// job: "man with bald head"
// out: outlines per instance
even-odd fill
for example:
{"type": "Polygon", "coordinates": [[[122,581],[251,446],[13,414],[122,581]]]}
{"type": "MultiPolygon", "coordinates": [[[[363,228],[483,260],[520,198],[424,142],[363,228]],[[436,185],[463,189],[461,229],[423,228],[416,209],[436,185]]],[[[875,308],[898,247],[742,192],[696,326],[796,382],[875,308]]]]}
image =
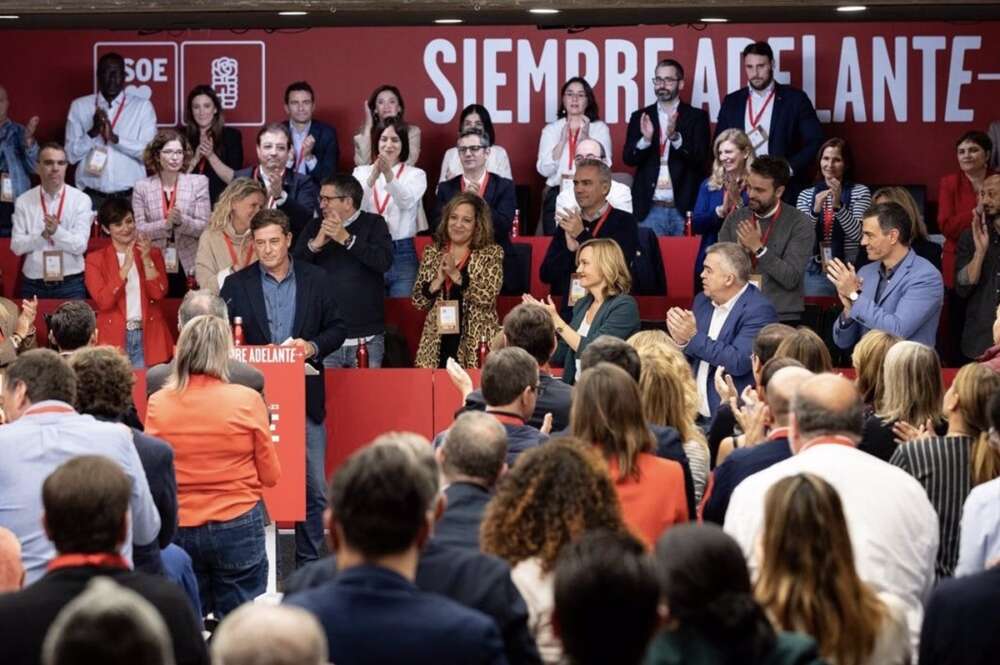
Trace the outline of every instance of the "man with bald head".
{"type": "Polygon", "coordinates": [[[907,622],[915,649],[919,638],[924,602],[935,581],[934,567],[939,541],[937,516],[920,482],[900,469],[857,449],[862,434],[864,405],[853,383],[840,375],[820,374],[802,382],[793,396],[789,424],[789,439],[793,456],[746,479],[734,491],[726,514],[724,527],[741,545],[752,571],[759,567],[757,542],[765,519],[764,502],[768,490],[781,479],[801,473],[812,473],[829,482],[839,494],[854,550],[855,566],[860,577],[878,592],[888,592],[901,599],[907,608],[907,622]]]}
{"type": "Polygon", "coordinates": [[[247,603],[227,615],[212,636],[211,649],[214,665],[327,665],[328,645],[321,625],[313,615],[302,609],[285,605],[281,606],[247,603]]]}
{"type": "Polygon", "coordinates": [[[973,213],[972,226],[963,232],[958,243],[956,266],[956,290],[959,296],[967,300],[966,319],[961,341],[961,350],[964,356],[971,359],[982,355],[993,343],[992,329],[995,311],[1000,303],[1000,174],[995,174],[986,178],[978,196],[978,204],[973,213]]]}
{"type": "MultiPolygon", "coordinates": [[[[577,144],[574,160],[577,165],[583,160],[592,159],[601,161],[611,167],[603,145],[595,139],[587,138],[577,144]]],[[[631,213],[633,212],[632,193],[628,186],[612,179],[611,188],[607,197],[608,201],[612,207],[631,213]]],[[[580,206],[577,202],[572,179],[562,179],[560,192],[556,200],[556,210],[579,210],[580,206]]]]}

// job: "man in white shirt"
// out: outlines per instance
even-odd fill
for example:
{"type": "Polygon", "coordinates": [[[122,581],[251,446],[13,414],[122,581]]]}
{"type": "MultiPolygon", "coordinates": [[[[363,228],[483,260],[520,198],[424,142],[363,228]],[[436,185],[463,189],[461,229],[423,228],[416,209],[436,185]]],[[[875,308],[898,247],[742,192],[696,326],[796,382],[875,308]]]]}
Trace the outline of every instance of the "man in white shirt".
{"type": "MultiPolygon", "coordinates": [[[[607,201],[612,207],[629,213],[633,212],[632,193],[628,186],[612,179],[607,201]]],[[[577,165],[584,159],[595,159],[603,162],[610,167],[610,162],[607,158],[603,145],[594,139],[584,139],[577,144],[576,151],[574,158],[577,165]]],[[[561,189],[556,201],[556,211],[579,211],[580,207],[576,199],[574,188],[574,183],[572,179],[563,179],[561,189]]]]}
{"type": "Polygon", "coordinates": [[[759,567],[757,542],[764,522],[765,497],[771,486],[781,479],[801,473],[812,473],[829,482],[839,493],[853,546],[855,563],[859,576],[877,591],[890,593],[902,600],[907,608],[907,622],[915,647],[919,636],[924,602],[935,581],[934,567],[939,541],[937,516],[921,484],[907,473],[856,448],[863,429],[863,403],[852,382],[834,374],[821,374],[802,383],[793,398],[788,431],[793,457],[747,478],[734,490],[725,519],[725,528],[741,545],[752,571],[759,567]]]}
{"type": "Polygon", "coordinates": [[[713,379],[717,367],[723,367],[731,377],[740,392],[753,382],[751,355],[754,338],[763,327],[777,321],[777,314],[768,299],[753,285],[749,284],[750,262],[745,252],[735,243],[719,242],[707,249],[702,274],[703,292],[695,297],[693,311],[675,307],[667,311],[666,321],[668,332],[676,344],[681,347],[692,366],[699,394],[699,415],[706,419],[714,417],[720,401],[713,379]]]}
{"type": "Polygon", "coordinates": [[[48,143],[41,148],[36,169],[42,183],[16,198],[10,249],[18,256],[24,256],[22,271],[21,298],[86,299],[86,290],[84,284],[84,254],[87,248],[93,216],[90,197],[80,190],[65,183],[68,155],[58,143],[48,143]]]}
{"type": "Polygon", "coordinates": [[[149,100],[124,89],[125,76],[123,56],[110,52],[99,59],[97,75],[99,93],[80,97],[73,101],[68,114],[66,130],[66,150],[69,162],[76,166],[76,185],[91,197],[94,208],[98,209],[105,198],[112,196],[130,198],[133,184],[147,175],[142,155],[147,145],[155,135],[157,123],[154,107],[149,100]]]}

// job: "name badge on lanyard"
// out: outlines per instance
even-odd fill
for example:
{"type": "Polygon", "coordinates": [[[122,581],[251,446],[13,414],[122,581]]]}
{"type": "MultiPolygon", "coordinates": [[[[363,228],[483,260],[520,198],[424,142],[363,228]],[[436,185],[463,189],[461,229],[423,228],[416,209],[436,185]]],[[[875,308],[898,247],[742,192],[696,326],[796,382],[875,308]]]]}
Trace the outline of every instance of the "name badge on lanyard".
{"type": "Polygon", "coordinates": [[[179,267],[177,249],[173,243],[169,243],[163,250],[163,254],[166,271],[171,274],[175,274],[179,272],[179,267]]]}
{"type": "Polygon", "coordinates": [[[46,282],[60,282],[64,280],[63,252],[60,250],[48,250],[43,252],[43,280],[46,282]]]}
{"type": "Polygon", "coordinates": [[[12,179],[8,173],[4,172],[0,172],[0,202],[5,202],[12,203],[14,200],[14,189],[12,179]]]}
{"type": "Polygon", "coordinates": [[[106,146],[97,146],[92,149],[87,158],[85,166],[85,172],[89,175],[97,177],[103,173],[107,165],[109,155],[106,146]]]}
{"type": "Polygon", "coordinates": [[[588,294],[586,290],[582,285],[580,273],[573,273],[571,276],[570,286],[568,298],[568,303],[570,306],[574,305],[580,300],[588,294]]]}
{"type": "Polygon", "coordinates": [[[437,302],[437,316],[438,330],[439,334],[458,334],[460,331],[460,321],[459,302],[456,300],[442,300],[437,302]]]}

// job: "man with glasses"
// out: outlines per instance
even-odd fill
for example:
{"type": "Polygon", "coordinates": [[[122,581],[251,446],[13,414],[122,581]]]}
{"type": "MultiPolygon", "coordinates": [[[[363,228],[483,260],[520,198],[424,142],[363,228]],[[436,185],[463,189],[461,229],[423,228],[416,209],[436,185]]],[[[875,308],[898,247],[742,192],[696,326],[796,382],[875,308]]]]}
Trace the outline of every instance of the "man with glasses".
{"type": "Polygon", "coordinates": [[[331,291],[345,324],[346,338],[341,347],[324,358],[324,367],[357,367],[357,348],[363,339],[368,351],[369,368],[381,367],[384,354],[384,276],[392,265],[393,245],[386,221],[379,215],[359,210],[364,192],[361,185],[351,174],[339,174],[323,181],[319,197],[322,218],[313,219],[297,239],[294,257],[324,268],[329,276],[326,284],[331,291]]]}
{"type": "Polygon", "coordinates": [[[684,71],[680,63],[671,59],[659,61],[652,81],[657,100],[655,104],[634,112],[630,119],[623,151],[623,162],[636,168],[632,189],[635,218],[661,236],[676,236],[684,234],[685,214],[693,210],[699,187],[710,162],[709,122],[707,113],[680,100],[679,94],[684,88],[684,71]]]}
{"type": "MultiPolygon", "coordinates": [[[[594,139],[585,139],[578,143],[574,157],[575,163],[578,167],[583,160],[595,160],[602,161],[610,167],[603,145],[594,139]]],[[[633,212],[632,192],[628,186],[612,179],[607,201],[612,207],[629,213],[633,212]]],[[[579,211],[580,207],[576,199],[573,180],[565,179],[556,201],[556,211],[579,211]]]]}

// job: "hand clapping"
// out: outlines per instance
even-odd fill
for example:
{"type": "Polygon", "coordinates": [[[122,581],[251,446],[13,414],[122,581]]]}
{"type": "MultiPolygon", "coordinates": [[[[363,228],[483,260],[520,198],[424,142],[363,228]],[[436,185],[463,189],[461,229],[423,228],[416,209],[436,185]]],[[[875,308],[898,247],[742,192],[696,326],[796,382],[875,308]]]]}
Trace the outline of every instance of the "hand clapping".
{"type": "Polygon", "coordinates": [[[693,312],[677,307],[673,307],[668,310],[666,316],[666,324],[670,335],[674,342],[680,346],[685,346],[694,337],[697,332],[697,325],[693,312]]]}

